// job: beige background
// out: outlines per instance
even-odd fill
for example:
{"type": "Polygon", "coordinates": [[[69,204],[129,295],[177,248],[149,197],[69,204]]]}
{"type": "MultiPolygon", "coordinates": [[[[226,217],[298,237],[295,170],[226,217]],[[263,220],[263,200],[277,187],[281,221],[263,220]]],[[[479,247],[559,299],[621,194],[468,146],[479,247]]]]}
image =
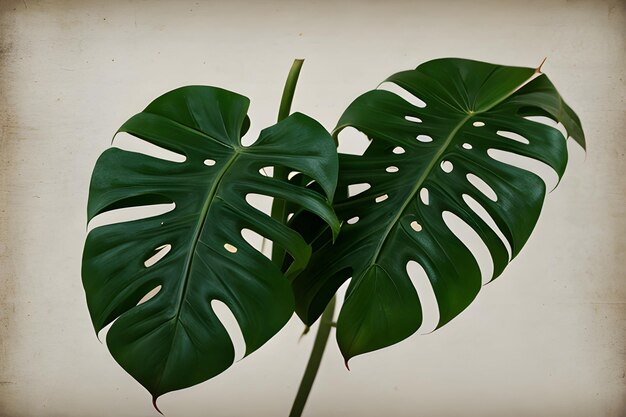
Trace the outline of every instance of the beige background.
{"type": "MultiPolygon", "coordinates": [[[[293,109],[307,113],[331,130],[347,103],[389,75],[436,57],[456,56],[512,65],[535,66],[547,55],[545,70],[582,119],[589,144],[588,155],[570,144],[570,164],[559,188],[548,196],[544,212],[526,248],[498,281],[486,287],[473,305],[449,325],[431,335],[413,337],[393,347],[354,359],[347,373],[332,337],[305,416],[626,416],[625,341],[626,308],[624,214],[625,48],[626,9],[624,1],[324,2],[64,1],[0,0],[0,416],[154,416],[148,393],[121,369],[93,334],[81,286],[80,267],[89,176],[98,155],[107,147],[117,126],[165,91],[186,84],[213,84],[251,97],[252,134],[273,123],[285,75],[294,57],[306,58],[293,109]]],[[[161,409],[169,416],[286,416],[312,343],[312,335],[297,343],[302,325],[295,318],[262,349],[209,382],[160,398],[161,409]]]]}

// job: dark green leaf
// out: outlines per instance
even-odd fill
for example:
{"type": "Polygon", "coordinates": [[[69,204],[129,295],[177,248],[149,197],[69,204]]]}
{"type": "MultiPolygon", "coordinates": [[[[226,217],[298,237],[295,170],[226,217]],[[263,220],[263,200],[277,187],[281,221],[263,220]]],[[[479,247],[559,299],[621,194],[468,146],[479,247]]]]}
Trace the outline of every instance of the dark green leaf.
{"type": "Polygon", "coordinates": [[[567,162],[566,138],[555,128],[524,118],[528,116],[546,116],[563,124],[570,136],[584,147],[584,136],[577,116],[564,102],[548,78],[532,68],[507,67],[460,59],[440,59],[425,63],[414,70],[398,73],[387,79],[425,102],[425,107],[414,106],[390,91],[376,90],[365,93],[351,104],[340,119],[334,135],[351,126],[367,135],[372,142],[362,156],[340,155],[340,170],[335,210],[342,221],[353,220],[344,226],[334,245],[329,237],[316,241],[314,254],[308,268],[293,281],[297,314],[309,325],[317,319],[341,284],[352,277],[337,324],[337,339],[345,359],[399,342],[416,331],[422,323],[422,310],[419,297],[406,269],[410,261],[418,262],[427,274],[438,302],[440,327],[447,323],[469,305],[481,288],[481,275],[476,259],[445,223],[442,214],[447,211],[460,218],[478,234],[488,248],[494,263],[494,277],[499,276],[510,261],[506,246],[492,227],[467,205],[468,197],[480,204],[493,220],[511,247],[512,257],[516,256],[527,240],[538,218],[546,191],[544,182],[535,174],[492,158],[488,153],[491,148],[536,159],[552,167],[561,178],[567,162]],[[494,201],[468,181],[468,173],[477,176],[495,192],[498,200],[494,201]],[[349,185],[361,183],[372,185],[368,190],[352,197],[344,197],[349,185]],[[502,132],[511,132],[526,138],[527,144],[501,136],[502,132]],[[428,189],[428,205],[420,200],[421,189],[428,189]]]}
{"type": "Polygon", "coordinates": [[[88,219],[114,209],[162,203],[175,203],[175,209],[162,215],[98,227],[89,233],[84,249],[82,273],[89,309],[96,333],[115,320],[107,335],[107,344],[117,362],[156,397],[164,393],[193,385],[217,375],[233,364],[234,350],[230,338],[211,306],[213,299],[225,303],[236,318],[246,344],[246,355],[257,349],[279,330],[292,315],[294,302],[288,279],[304,268],[312,251],[299,234],[248,204],[245,197],[252,192],[284,200],[325,220],[336,234],[340,225],[330,206],[336,184],[337,160],[334,142],[324,128],[311,118],[297,113],[262,131],[258,140],[250,147],[242,147],[240,139],[249,126],[247,112],[249,99],[234,93],[213,87],[191,86],[172,91],[155,100],[142,112],[129,119],[119,130],[184,156],[185,162],[177,163],[115,148],[107,149],[98,160],[92,177],[88,210],[88,219]],[[286,249],[294,261],[285,277],[277,267],[244,240],[241,229],[250,229],[286,249]],[[305,174],[317,182],[320,192],[262,175],[259,170],[279,166],[305,174]],[[164,245],[171,245],[171,250],[153,266],[147,266],[143,263],[164,245]],[[160,285],[157,295],[138,305],[143,296],[160,285]]]}

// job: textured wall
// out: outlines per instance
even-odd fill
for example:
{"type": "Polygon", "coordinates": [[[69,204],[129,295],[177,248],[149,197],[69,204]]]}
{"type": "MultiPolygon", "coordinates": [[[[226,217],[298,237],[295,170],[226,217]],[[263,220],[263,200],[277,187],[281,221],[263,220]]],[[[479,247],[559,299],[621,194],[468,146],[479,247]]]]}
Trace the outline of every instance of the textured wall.
{"type": "MultiPolygon", "coordinates": [[[[68,1],[1,0],[0,5],[0,416],[154,416],[148,394],[113,361],[104,345],[99,344],[91,328],[80,279],[80,261],[85,232],[87,191],[91,169],[119,125],[164,91],[186,84],[214,84],[251,97],[252,134],[274,122],[284,78],[294,57],[306,58],[293,109],[309,114],[331,129],[347,103],[391,74],[436,57],[457,56],[511,65],[536,66],[545,55],[549,58],[543,68],[581,118],[590,144],[587,155],[570,143],[570,164],[560,187],[547,197],[544,212],[527,246],[498,281],[487,286],[471,307],[449,325],[429,336],[414,336],[399,345],[354,359],[347,373],[332,337],[305,416],[597,416],[618,417],[626,414],[625,350],[626,290],[624,283],[625,224],[624,89],[626,7],[624,1],[488,1],[446,2],[234,1],[227,2],[68,1]]],[[[302,325],[295,318],[263,348],[208,383],[162,397],[160,407],[169,416],[286,416],[312,343],[312,335],[297,343],[302,325]]]]}

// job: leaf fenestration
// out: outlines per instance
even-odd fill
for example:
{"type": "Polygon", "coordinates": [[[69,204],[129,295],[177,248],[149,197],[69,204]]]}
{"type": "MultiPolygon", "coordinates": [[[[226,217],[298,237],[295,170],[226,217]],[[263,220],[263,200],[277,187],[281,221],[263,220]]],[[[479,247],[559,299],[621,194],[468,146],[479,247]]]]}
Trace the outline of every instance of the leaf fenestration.
{"type": "Polygon", "coordinates": [[[527,119],[528,116],[544,116],[563,124],[569,135],[584,148],[585,142],[579,119],[563,100],[547,77],[533,68],[509,67],[462,59],[439,59],[422,64],[415,69],[394,74],[386,80],[416,97],[417,106],[390,91],[372,90],[358,97],[344,112],[334,132],[335,138],[343,129],[353,128],[365,134],[372,142],[362,156],[340,154],[338,187],[334,207],[340,220],[359,219],[346,223],[334,245],[327,236],[314,242],[314,253],[308,268],[293,281],[297,313],[308,326],[315,321],[343,282],[352,277],[337,324],[337,340],[345,359],[399,342],[414,333],[422,322],[422,309],[419,297],[407,273],[406,264],[417,261],[426,272],[438,303],[440,328],[471,304],[481,287],[481,274],[475,257],[444,222],[443,213],[449,212],[472,228],[486,245],[494,264],[494,278],[500,275],[510,261],[509,250],[514,258],[526,242],[538,219],[546,191],[544,182],[532,172],[498,161],[489,155],[490,150],[499,150],[539,160],[554,169],[560,178],[567,163],[566,138],[555,128],[527,119]],[[467,204],[470,199],[483,208],[497,226],[498,232],[467,204]],[[350,196],[348,191],[352,185],[368,183],[370,188],[350,196]],[[525,138],[526,142],[513,140],[500,135],[504,130],[525,138]]]}
{"type": "Polygon", "coordinates": [[[174,202],[175,209],[156,216],[96,227],[87,236],[83,255],[82,276],[89,309],[96,333],[114,321],[107,335],[107,344],[115,360],[156,398],[164,393],[197,384],[218,374],[232,365],[234,352],[230,337],[211,307],[211,301],[218,300],[231,309],[245,341],[247,355],[259,348],[284,325],[293,313],[294,302],[289,280],[307,264],[312,250],[298,233],[248,204],[245,196],[254,193],[286,200],[294,206],[320,217],[337,233],[339,223],[330,205],[336,188],[337,160],[333,139],[320,124],[303,114],[295,113],[279,123],[262,131],[253,146],[243,147],[240,140],[250,125],[247,115],[249,100],[241,95],[214,87],[190,86],[173,90],[156,99],[142,112],[129,119],[119,130],[186,157],[184,162],[173,162],[115,148],[108,149],[98,159],[92,176],[88,208],[88,218],[116,209],[174,202]],[[247,243],[240,232],[248,229],[268,238],[285,249],[294,261],[285,275],[262,254],[247,243]],[[263,175],[258,171],[267,166],[281,166],[307,175],[320,185],[317,191],[263,175]],[[146,301],[142,298],[158,287],[160,291],[146,301]],[[153,257],[163,248],[169,249],[157,259],[153,257]]]}

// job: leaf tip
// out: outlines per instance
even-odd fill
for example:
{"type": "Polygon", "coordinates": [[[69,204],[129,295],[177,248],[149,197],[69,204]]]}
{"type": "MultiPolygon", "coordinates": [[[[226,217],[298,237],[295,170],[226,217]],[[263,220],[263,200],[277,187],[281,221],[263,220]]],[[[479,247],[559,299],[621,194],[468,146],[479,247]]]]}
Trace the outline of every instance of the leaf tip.
{"type": "Polygon", "coordinates": [[[310,329],[311,328],[307,325],[306,325],[303,331],[298,340],[299,343],[305,335],[309,333],[310,329]]]}
{"type": "Polygon", "coordinates": [[[164,415],[163,413],[158,407],[156,402],[158,398],[158,396],[153,396],[152,399],[152,404],[155,409],[159,414],[164,415]]]}
{"type": "Polygon", "coordinates": [[[344,358],[344,365],[348,371],[350,371],[349,362],[348,364],[349,360],[349,359],[344,358]]]}
{"type": "Polygon", "coordinates": [[[539,66],[535,69],[535,73],[538,74],[542,73],[541,70],[542,66],[543,66],[547,59],[547,55],[546,57],[544,57],[539,66]]]}
{"type": "Polygon", "coordinates": [[[99,327],[94,324],[94,327],[95,335],[97,339],[100,344],[103,344],[103,340],[101,339],[102,327],[99,327]]]}
{"type": "Polygon", "coordinates": [[[335,243],[338,236],[344,223],[343,221],[340,221],[337,227],[332,227],[332,241],[333,245],[335,243]]]}

